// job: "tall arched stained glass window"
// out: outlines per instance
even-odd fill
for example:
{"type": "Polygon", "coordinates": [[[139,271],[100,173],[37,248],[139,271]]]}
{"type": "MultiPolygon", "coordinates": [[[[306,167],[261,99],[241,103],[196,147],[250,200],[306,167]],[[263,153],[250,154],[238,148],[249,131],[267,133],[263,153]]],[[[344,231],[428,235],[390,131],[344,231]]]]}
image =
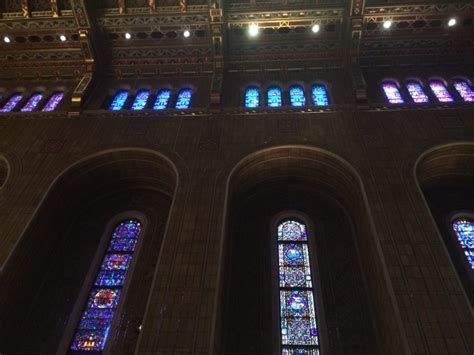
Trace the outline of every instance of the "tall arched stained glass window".
{"type": "Polygon", "coordinates": [[[171,90],[160,90],[157,94],[153,109],[156,110],[163,110],[167,108],[171,97],[171,90]]]}
{"type": "Polygon", "coordinates": [[[306,226],[294,220],[286,220],[279,225],[277,230],[279,274],[279,298],[281,355],[300,354],[308,354],[315,355],[319,354],[319,343],[315,301],[311,269],[310,253],[306,226]]]}
{"type": "Polygon", "coordinates": [[[466,81],[455,81],[454,83],[454,87],[459,94],[465,102],[474,102],[474,92],[466,81]]]}
{"type": "Polygon", "coordinates": [[[474,270],[474,220],[466,218],[459,218],[453,221],[453,228],[457,236],[458,242],[462,249],[465,255],[470,268],[474,270]]]}
{"type": "Polygon", "coordinates": [[[422,86],[421,87],[420,83],[416,82],[412,81],[414,82],[408,82],[406,85],[408,91],[414,103],[426,103],[430,102],[428,97],[425,93],[422,86]]]}
{"type": "Polygon", "coordinates": [[[451,95],[444,84],[440,81],[439,80],[430,81],[429,85],[432,91],[437,98],[439,102],[452,102],[454,101],[451,95]]]}
{"type": "Polygon", "coordinates": [[[192,90],[188,88],[184,88],[186,89],[181,89],[178,95],[175,107],[177,109],[188,109],[190,106],[192,95],[192,90]]]}
{"type": "Polygon", "coordinates": [[[64,97],[64,93],[60,92],[61,93],[57,93],[53,94],[46,104],[42,110],[44,112],[54,111],[60,103],[64,97]]]}
{"type": "Polygon", "coordinates": [[[10,112],[15,109],[15,108],[21,100],[22,100],[23,96],[19,94],[14,94],[14,95],[10,97],[10,98],[5,104],[1,110],[0,108],[0,112],[10,112]]]}
{"type": "Polygon", "coordinates": [[[258,108],[260,103],[260,90],[256,87],[248,87],[245,92],[245,107],[248,108],[258,108]]]}
{"type": "Polygon", "coordinates": [[[135,250],[141,234],[142,226],[139,220],[131,219],[119,223],[115,228],[109,241],[107,249],[96,275],[94,283],[91,289],[86,303],[83,309],[74,337],[70,346],[70,351],[85,352],[99,352],[104,350],[106,345],[113,319],[121,298],[124,284],[133,259],[135,250]]]}
{"type": "Polygon", "coordinates": [[[35,110],[41,100],[42,100],[43,96],[43,95],[38,93],[31,96],[28,101],[23,107],[21,110],[21,112],[29,112],[35,110]]]}
{"type": "Polygon", "coordinates": [[[282,93],[280,88],[278,87],[269,87],[267,91],[267,103],[268,107],[276,108],[277,107],[281,107],[282,105],[282,93]]]}
{"type": "Polygon", "coordinates": [[[147,90],[141,90],[137,92],[135,99],[132,105],[131,110],[135,111],[142,110],[144,109],[148,101],[149,96],[151,91],[147,90]]]}
{"type": "Polygon", "coordinates": [[[402,104],[405,102],[404,101],[396,84],[392,82],[384,82],[382,85],[385,95],[389,103],[394,104],[402,104]]]}
{"type": "Polygon", "coordinates": [[[312,96],[313,104],[317,106],[328,106],[329,104],[328,93],[325,85],[319,84],[317,84],[312,86],[312,96]]]}
{"type": "Polygon", "coordinates": [[[114,111],[118,111],[122,109],[128,97],[128,91],[124,90],[118,92],[117,93],[112,102],[109,108],[110,110],[114,111]]]}
{"type": "Polygon", "coordinates": [[[306,104],[306,100],[303,88],[302,87],[298,85],[299,86],[294,86],[290,87],[290,98],[291,106],[296,107],[304,107],[306,104]]]}

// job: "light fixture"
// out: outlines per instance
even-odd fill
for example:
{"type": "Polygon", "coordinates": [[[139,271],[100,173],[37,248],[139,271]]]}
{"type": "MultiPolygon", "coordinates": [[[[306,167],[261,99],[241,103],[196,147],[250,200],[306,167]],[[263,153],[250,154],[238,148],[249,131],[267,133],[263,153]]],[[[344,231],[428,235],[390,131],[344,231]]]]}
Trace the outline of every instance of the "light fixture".
{"type": "Polygon", "coordinates": [[[257,24],[253,23],[249,26],[249,35],[253,37],[257,36],[258,32],[259,32],[259,28],[257,24]]]}
{"type": "Polygon", "coordinates": [[[190,31],[189,30],[185,30],[183,33],[183,36],[186,38],[190,37],[190,31]]]}
{"type": "Polygon", "coordinates": [[[131,39],[132,35],[131,37],[131,34],[128,32],[124,34],[125,39],[127,39],[127,40],[131,39]]]}
{"type": "Polygon", "coordinates": [[[60,35],[60,37],[59,37],[62,42],[65,42],[67,39],[68,38],[64,35],[60,35]]]}
{"type": "Polygon", "coordinates": [[[455,18],[451,18],[450,20],[449,18],[448,25],[450,27],[451,27],[455,26],[457,22],[455,18]]]}
{"type": "Polygon", "coordinates": [[[6,43],[10,43],[11,41],[11,39],[7,36],[4,37],[4,42],[6,43]]]}
{"type": "Polygon", "coordinates": [[[386,29],[389,29],[392,25],[392,21],[388,20],[387,20],[383,23],[383,27],[386,29]]]}
{"type": "Polygon", "coordinates": [[[318,33],[320,29],[320,25],[318,24],[314,24],[312,27],[312,32],[314,33],[318,33]]]}

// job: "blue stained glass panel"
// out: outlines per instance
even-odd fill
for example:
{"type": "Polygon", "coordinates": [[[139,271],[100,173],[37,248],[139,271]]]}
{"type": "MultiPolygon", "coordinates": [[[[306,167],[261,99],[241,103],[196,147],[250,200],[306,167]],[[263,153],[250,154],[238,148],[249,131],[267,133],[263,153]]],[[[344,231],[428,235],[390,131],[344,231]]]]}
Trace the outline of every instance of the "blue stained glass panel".
{"type": "Polygon", "coordinates": [[[295,107],[302,107],[306,105],[306,101],[304,91],[302,87],[300,86],[292,86],[289,91],[290,95],[290,101],[292,106],[295,107]]]}
{"type": "Polygon", "coordinates": [[[292,220],[288,220],[278,226],[278,241],[306,241],[307,239],[306,228],[304,224],[292,220]]]}
{"type": "Polygon", "coordinates": [[[33,94],[28,101],[21,110],[21,112],[29,112],[34,110],[38,105],[41,100],[42,100],[43,96],[42,94],[33,94]]]}
{"type": "Polygon", "coordinates": [[[132,105],[131,110],[137,111],[139,110],[143,110],[146,106],[148,99],[150,95],[150,91],[148,90],[140,90],[136,95],[135,99],[132,105]]]}
{"type": "Polygon", "coordinates": [[[470,264],[472,269],[474,269],[474,251],[472,250],[465,250],[465,254],[468,262],[470,264]]]}
{"type": "Polygon", "coordinates": [[[117,92],[117,93],[113,100],[113,101],[110,106],[109,109],[113,111],[118,111],[122,109],[128,97],[128,91],[124,90],[117,92]]]}
{"type": "Polygon", "coordinates": [[[268,89],[267,94],[267,101],[268,107],[273,107],[273,108],[282,106],[282,96],[281,89],[277,87],[273,87],[268,89]]]}
{"type": "Polygon", "coordinates": [[[64,97],[64,93],[55,93],[48,101],[42,110],[44,112],[54,111],[60,103],[64,97]]]}
{"type": "Polygon", "coordinates": [[[132,255],[128,254],[107,254],[102,263],[101,269],[104,270],[128,270],[130,263],[132,259],[132,255]]]}
{"type": "Polygon", "coordinates": [[[112,318],[85,318],[81,320],[78,328],[81,329],[97,330],[106,328],[110,326],[111,324],[112,318]]]}
{"type": "Polygon", "coordinates": [[[454,101],[451,95],[445,86],[441,81],[431,81],[429,84],[431,89],[437,98],[439,102],[452,102],[454,101]]]}
{"type": "Polygon", "coordinates": [[[329,102],[327,90],[325,86],[323,85],[317,84],[319,85],[314,85],[312,88],[312,96],[313,104],[317,106],[328,106],[329,102]]]}
{"type": "Polygon", "coordinates": [[[80,351],[99,351],[104,350],[109,328],[105,330],[79,330],[76,334],[71,346],[71,350],[80,351]]]}
{"type": "Polygon", "coordinates": [[[454,83],[454,87],[459,94],[465,102],[474,102],[474,92],[466,81],[457,81],[455,82],[454,83]]]}
{"type": "Polygon", "coordinates": [[[137,238],[139,235],[141,231],[141,224],[136,222],[135,220],[130,220],[132,221],[124,222],[120,223],[116,228],[113,233],[113,238],[137,238]]]}
{"type": "Polygon", "coordinates": [[[179,93],[175,107],[177,108],[175,109],[188,109],[190,106],[190,104],[192,96],[192,90],[190,89],[181,89],[179,93]]]}
{"type": "Polygon", "coordinates": [[[14,95],[13,95],[3,107],[4,108],[0,109],[0,112],[9,112],[13,110],[22,99],[23,98],[22,95],[16,94],[14,95]]]}
{"type": "Polygon", "coordinates": [[[464,253],[466,257],[467,261],[472,269],[474,269],[474,221],[470,220],[466,218],[459,218],[453,222],[453,228],[457,237],[459,243],[462,249],[464,249],[464,253]]]}
{"type": "Polygon", "coordinates": [[[257,108],[259,107],[260,99],[260,92],[258,88],[254,87],[250,87],[246,89],[245,96],[245,107],[248,108],[257,108]]]}
{"type": "Polygon", "coordinates": [[[110,243],[108,250],[108,251],[113,252],[133,252],[135,249],[136,244],[138,240],[134,238],[114,238],[110,243]]]}
{"type": "Polygon", "coordinates": [[[319,355],[319,349],[298,348],[283,348],[282,351],[282,355],[319,355]]]}
{"type": "Polygon", "coordinates": [[[382,86],[386,97],[390,104],[401,104],[405,103],[396,84],[391,82],[384,82],[382,86]]]}
{"type": "Polygon", "coordinates": [[[406,86],[409,93],[414,103],[426,103],[430,102],[428,97],[425,93],[421,85],[417,82],[408,82],[406,86]]]}
{"type": "Polygon", "coordinates": [[[318,345],[318,332],[316,326],[315,320],[308,318],[282,318],[282,341],[283,345],[318,345]]]}
{"type": "Polygon", "coordinates": [[[160,90],[157,95],[154,105],[153,109],[156,110],[163,110],[167,108],[171,97],[171,90],[160,90]]]}
{"type": "Polygon", "coordinates": [[[126,271],[118,270],[120,271],[101,271],[98,275],[95,284],[97,286],[123,286],[126,274],[126,271]]]}

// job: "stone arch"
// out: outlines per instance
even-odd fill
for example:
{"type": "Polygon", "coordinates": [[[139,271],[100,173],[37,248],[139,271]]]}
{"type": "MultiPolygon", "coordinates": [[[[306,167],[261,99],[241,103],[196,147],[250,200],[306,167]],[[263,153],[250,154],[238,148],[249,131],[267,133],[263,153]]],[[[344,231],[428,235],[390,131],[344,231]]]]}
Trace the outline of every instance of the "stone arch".
{"type": "Polygon", "coordinates": [[[417,159],[414,170],[415,179],[420,189],[426,204],[437,227],[444,245],[461,283],[472,309],[474,305],[474,273],[467,263],[463,252],[458,243],[451,225],[455,216],[474,216],[474,142],[459,142],[434,147],[426,151],[417,159]]]}
{"type": "Polygon", "coordinates": [[[110,351],[114,353],[119,349],[126,353],[133,353],[138,340],[139,330],[145,311],[146,304],[165,232],[168,216],[178,183],[178,174],[175,166],[168,158],[154,151],[142,149],[118,149],[98,153],[78,161],[60,174],[53,182],[6,264],[0,279],[0,312],[2,316],[0,341],[6,352],[41,353],[55,353],[63,336],[65,328],[90,268],[96,257],[96,251],[104,234],[104,229],[114,217],[126,211],[136,211],[147,218],[147,229],[121,315],[123,319],[118,326],[110,351]]]}
{"type": "MultiPolygon", "coordinates": [[[[250,306],[239,301],[245,298],[245,293],[239,292],[239,284],[233,280],[243,281],[243,276],[234,272],[250,263],[249,276],[257,268],[265,269],[264,275],[269,274],[269,265],[252,264],[252,260],[269,259],[269,255],[249,255],[245,259],[241,240],[248,242],[247,233],[255,243],[260,243],[254,250],[266,250],[268,243],[264,241],[270,233],[269,226],[271,218],[286,210],[296,210],[310,217],[320,235],[316,240],[318,259],[325,259],[320,266],[326,329],[321,341],[323,352],[360,354],[379,353],[400,353],[400,344],[404,344],[401,328],[401,323],[375,234],[370,212],[361,179],[356,171],[347,161],[332,153],[321,149],[305,146],[279,146],[256,152],[242,159],[232,170],[228,178],[225,225],[220,280],[220,299],[216,327],[216,353],[239,353],[266,354],[275,351],[275,331],[271,329],[274,322],[270,313],[274,313],[267,307],[261,312],[262,316],[256,320],[257,326],[245,334],[240,331],[244,323],[257,314],[255,309],[248,311],[250,306]],[[242,221],[247,221],[251,225],[244,229],[242,221]],[[329,255],[340,261],[342,266],[334,262],[329,255]],[[247,348],[239,348],[239,344],[248,344],[247,348]],[[351,255],[345,253],[341,250],[351,250],[351,255]],[[339,225],[333,224],[336,220],[340,221],[339,225]]],[[[262,284],[250,283],[247,289],[258,293],[257,299],[268,298],[271,292],[265,276],[257,275],[262,284]]]]}

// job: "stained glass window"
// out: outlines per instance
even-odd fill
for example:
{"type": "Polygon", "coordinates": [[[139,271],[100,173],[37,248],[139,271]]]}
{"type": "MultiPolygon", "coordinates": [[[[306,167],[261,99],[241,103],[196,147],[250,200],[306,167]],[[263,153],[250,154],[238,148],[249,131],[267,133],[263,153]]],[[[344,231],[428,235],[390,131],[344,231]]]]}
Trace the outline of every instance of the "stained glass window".
{"type": "Polygon", "coordinates": [[[258,88],[256,87],[248,87],[245,92],[245,107],[248,108],[257,108],[259,107],[260,99],[260,92],[258,88]]]}
{"type": "Polygon", "coordinates": [[[429,84],[431,89],[437,98],[439,102],[453,102],[453,99],[451,95],[445,86],[441,81],[435,80],[437,81],[431,81],[429,84]]]}
{"type": "Polygon", "coordinates": [[[455,82],[454,83],[454,87],[459,94],[465,102],[474,102],[474,92],[466,81],[457,81],[455,82]]]}
{"type": "Polygon", "coordinates": [[[131,110],[137,111],[139,110],[143,110],[145,107],[147,103],[148,99],[150,95],[150,91],[148,90],[140,90],[136,95],[135,99],[132,105],[131,110]]]}
{"type": "Polygon", "coordinates": [[[405,102],[404,101],[396,84],[391,82],[384,82],[382,86],[387,99],[391,104],[402,104],[405,102]]]}
{"type": "Polygon", "coordinates": [[[453,223],[453,228],[456,234],[459,243],[464,252],[468,263],[473,270],[474,268],[474,221],[466,218],[458,218],[453,223]]]}
{"type": "Polygon", "coordinates": [[[426,103],[430,102],[428,97],[425,93],[422,86],[417,82],[408,82],[406,85],[408,91],[414,103],[426,103]]]}
{"type": "Polygon", "coordinates": [[[312,96],[313,104],[317,106],[328,106],[329,102],[327,90],[325,86],[320,84],[317,84],[312,86],[312,96]]]}
{"type": "Polygon", "coordinates": [[[13,110],[22,99],[23,98],[22,95],[18,94],[14,94],[14,95],[10,97],[10,98],[3,107],[4,108],[0,109],[0,112],[9,112],[13,110]]]}
{"type": "Polygon", "coordinates": [[[301,107],[305,106],[306,102],[306,100],[303,88],[300,86],[292,86],[289,91],[290,95],[290,101],[292,106],[295,107],[301,107]]]}
{"type": "Polygon", "coordinates": [[[121,298],[123,286],[125,282],[142,228],[141,224],[138,220],[130,219],[122,222],[116,226],[109,241],[108,247],[97,274],[84,309],[82,313],[72,342],[70,348],[73,351],[103,351],[105,347],[114,315],[121,298]]]}
{"type": "Polygon", "coordinates": [[[51,98],[48,101],[42,110],[43,111],[45,112],[54,111],[57,107],[64,97],[64,93],[60,92],[62,93],[57,93],[53,94],[51,98]]]}
{"type": "Polygon", "coordinates": [[[153,109],[156,110],[163,110],[167,108],[171,97],[171,90],[160,90],[157,95],[154,105],[153,109]]]}
{"type": "Polygon", "coordinates": [[[281,350],[281,355],[311,354],[315,355],[319,354],[319,344],[315,302],[313,288],[310,263],[310,254],[306,226],[299,222],[292,220],[286,220],[278,226],[277,234],[279,269],[279,295],[281,350]]]}
{"type": "Polygon", "coordinates": [[[43,96],[42,94],[35,94],[31,96],[28,101],[23,107],[21,110],[21,112],[29,112],[34,110],[38,105],[41,100],[42,100],[43,96]]]}
{"type": "Polygon", "coordinates": [[[187,109],[189,108],[192,96],[192,90],[190,89],[181,89],[178,95],[178,97],[175,105],[176,109],[187,109]]]}
{"type": "Polygon", "coordinates": [[[282,96],[281,89],[278,87],[272,87],[268,89],[267,94],[267,103],[268,107],[273,107],[273,108],[282,106],[282,96]]]}
{"type": "Polygon", "coordinates": [[[128,97],[128,91],[124,90],[117,92],[116,96],[114,97],[113,101],[110,106],[109,109],[113,111],[117,111],[122,109],[128,97]]]}

